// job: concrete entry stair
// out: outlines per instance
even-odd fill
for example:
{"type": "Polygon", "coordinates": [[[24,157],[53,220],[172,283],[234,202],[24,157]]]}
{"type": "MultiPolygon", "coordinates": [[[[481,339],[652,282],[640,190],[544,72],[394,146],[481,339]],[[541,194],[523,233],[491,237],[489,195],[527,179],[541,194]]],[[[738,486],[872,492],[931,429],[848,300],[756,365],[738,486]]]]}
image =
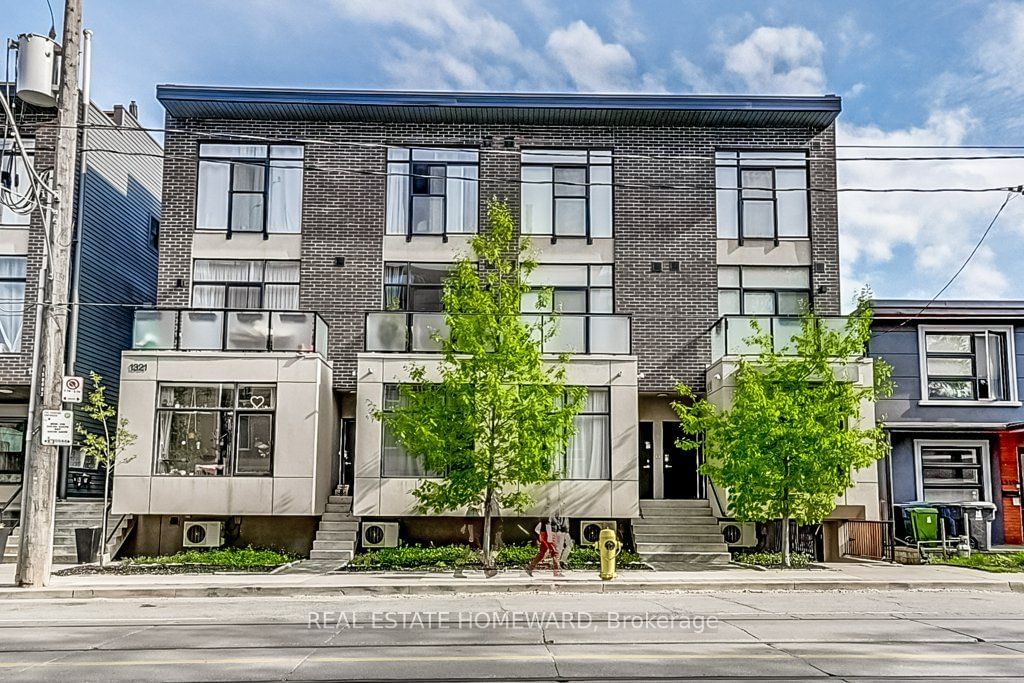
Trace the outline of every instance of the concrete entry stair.
{"type": "Polygon", "coordinates": [[[640,517],[632,521],[633,533],[638,553],[642,559],[656,569],[673,570],[728,565],[730,558],[728,547],[722,536],[717,519],[712,513],[709,500],[658,499],[640,501],[640,517]]]}
{"type": "MultiPolygon", "coordinates": [[[[56,503],[54,530],[53,564],[77,564],[77,554],[75,529],[95,526],[102,527],[103,500],[61,500],[56,503]]],[[[120,515],[108,515],[108,525],[107,534],[110,540],[105,551],[111,555],[115,555],[131,527],[130,518],[121,519],[120,515]]],[[[14,563],[17,559],[21,526],[15,528],[8,541],[3,557],[4,563],[14,563]]]]}
{"type": "Polygon", "coordinates": [[[310,555],[309,559],[296,563],[277,572],[284,574],[309,574],[326,573],[345,566],[354,556],[360,519],[351,514],[352,496],[331,495],[328,499],[325,511],[321,518],[310,555]]]}

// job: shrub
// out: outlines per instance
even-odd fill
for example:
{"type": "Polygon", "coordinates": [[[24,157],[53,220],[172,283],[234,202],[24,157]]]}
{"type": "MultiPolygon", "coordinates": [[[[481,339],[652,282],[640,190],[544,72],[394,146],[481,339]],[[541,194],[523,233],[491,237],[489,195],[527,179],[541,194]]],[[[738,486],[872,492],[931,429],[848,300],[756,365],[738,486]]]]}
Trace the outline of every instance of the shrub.
{"type": "MultiPolygon", "coordinates": [[[[743,552],[735,555],[734,560],[741,563],[755,565],[771,567],[783,567],[782,556],[781,552],[743,552]]],[[[791,567],[798,568],[806,567],[812,560],[811,556],[805,553],[796,552],[791,554],[791,567]]]]}
{"type": "Polygon", "coordinates": [[[284,553],[265,549],[257,549],[250,546],[244,548],[229,548],[205,550],[184,550],[170,556],[137,557],[128,559],[128,564],[145,565],[197,564],[239,569],[260,568],[278,566],[293,561],[295,557],[284,553]]]}
{"type": "MultiPolygon", "coordinates": [[[[406,569],[437,569],[481,567],[482,563],[479,553],[466,545],[425,546],[410,545],[368,551],[355,556],[348,566],[354,568],[389,570],[406,569]]],[[[499,567],[512,568],[524,567],[535,555],[537,550],[533,545],[507,545],[497,551],[494,558],[499,567]]],[[[600,563],[599,553],[595,548],[577,546],[571,552],[564,566],[571,569],[598,567],[600,563]]],[[[630,552],[623,552],[618,559],[618,565],[622,567],[641,562],[639,556],[630,552]]]]}

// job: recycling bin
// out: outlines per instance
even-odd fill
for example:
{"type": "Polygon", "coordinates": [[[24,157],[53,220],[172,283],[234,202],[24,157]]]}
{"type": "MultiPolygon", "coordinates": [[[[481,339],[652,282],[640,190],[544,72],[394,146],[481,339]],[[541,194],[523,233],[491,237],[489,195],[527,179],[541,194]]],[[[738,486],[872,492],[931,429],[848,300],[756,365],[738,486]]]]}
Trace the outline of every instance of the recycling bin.
{"type": "Polygon", "coordinates": [[[964,509],[964,517],[968,526],[971,546],[985,552],[991,549],[991,524],[995,517],[996,507],[993,503],[985,501],[971,501],[958,504],[964,509]]]}
{"type": "Polygon", "coordinates": [[[968,531],[966,525],[965,511],[961,503],[933,503],[932,505],[938,512],[940,519],[945,524],[945,532],[946,538],[964,537],[968,536],[968,531]]]}
{"type": "Polygon", "coordinates": [[[940,540],[939,523],[939,511],[933,507],[912,507],[908,509],[910,521],[910,526],[915,542],[932,542],[940,540]]]}
{"type": "Polygon", "coordinates": [[[933,509],[931,504],[920,501],[914,501],[912,502],[893,504],[894,512],[895,532],[896,538],[907,543],[912,544],[918,540],[915,535],[911,515],[911,510],[920,508],[933,509]]]}

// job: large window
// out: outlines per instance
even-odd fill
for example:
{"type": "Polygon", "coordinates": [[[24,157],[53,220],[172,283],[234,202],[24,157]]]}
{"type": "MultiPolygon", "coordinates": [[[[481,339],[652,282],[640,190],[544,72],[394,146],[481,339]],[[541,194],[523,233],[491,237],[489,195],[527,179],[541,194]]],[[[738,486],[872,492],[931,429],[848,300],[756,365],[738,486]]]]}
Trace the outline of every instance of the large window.
{"type": "MultiPolygon", "coordinates": [[[[403,445],[394,437],[385,419],[382,423],[382,476],[393,478],[415,478],[428,476],[421,459],[407,452],[403,445]]],[[[387,413],[404,404],[405,400],[401,394],[401,385],[395,384],[384,384],[384,397],[382,410],[387,413]]]]}
{"type": "Polygon", "coordinates": [[[272,385],[238,384],[162,384],[159,388],[157,421],[156,474],[178,476],[272,476],[276,388],[272,385]]]}
{"type": "Polygon", "coordinates": [[[571,313],[614,313],[613,266],[609,264],[595,265],[538,265],[530,274],[529,282],[534,289],[522,297],[521,308],[523,313],[548,312],[571,313]],[[539,304],[542,290],[550,290],[550,295],[542,308],[539,304]]]}
{"type": "Polygon", "coordinates": [[[22,256],[0,256],[0,353],[20,353],[24,318],[24,306],[26,279],[27,258],[22,256]]]}
{"type": "Polygon", "coordinates": [[[945,401],[1016,401],[1015,374],[1013,370],[1012,328],[977,329],[937,328],[922,326],[920,330],[922,354],[922,395],[926,400],[945,401]]]}
{"type": "MultiPolygon", "coordinates": [[[[13,139],[0,140],[0,148],[2,152],[0,167],[0,191],[3,195],[0,199],[0,226],[28,226],[31,222],[33,202],[21,202],[31,196],[31,180],[26,170],[21,152],[15,149],[16,145],[13,139]],[[17,205],[24,210],[15,211],[11,205],[17,205]]],[[[34,152],[34,140],[22,138],[25,153],[32,163],[34,152]]]]}
{"type": "Polygon", "coordinates": [[[718,271],[719,299],[719,315],[800,315],[810,306],[810,270],[805,267],[731,266],[719,266],[718,271]]]}
{"type": "Polygon", "coordinates": [[[299,261],[222,260],[198,259],[194,261],[193,275],[192,304],[193,308],[236,309],[297,310],[299,306],[299,261]]]}
{"type": "Polygon", "coordinates": [[[451,271],[452,264],[406,263],[387,262],[385,266],[384,285],[384,309],[390,311],[438,312],[442,310],[442,297],[444,283],[451,271]]]}
{"type": "Polygon", "coordinates": [[[584,406],[574,419],[576,432],[570,440],[563,458],[561,475],[566,479],[605,480],[610,479],[610,451],[611,447],[610,426],[610,397],[608,388],[589,388],[584,406]]]}
{"type": "Polygon", "coordinates": [[[986,460],[988,456],[988,444],[961,442],[917,442],[918,494],[924,501],[937,503],[986,500],[986,460]]]}
{"type": "Polygon", "coordinates": [[[0,483],[16,483],[21,481],[24,464],[25,428],[26,424],[24,420],[0,419],[0,483]]]}
{"type": "Polygon", "coordinates": [[[203,230],[226,230],[229,236],[234,232],[261,233],[297,233],[301,231],[304,149],[299,145],[223,144],[204,143],[200,145],[196,228],[203,230]]]}
{"type": "Polygon", "coordinates": [[[522,155],[521,177],[522,183],[522,233],[528,234],[550,235],[554,238],[565,237],[606,238],[612,236],[612,150],[523,150],[522,155]]]}
{"type": "Polygon", "coordinates": [[[718,151],[716,155],[716,173],[718,237],[740,240],[757,239],[803,238],[808,236],[808,174],[806,153],[777,151],[718,151]]]}
{"type": "MultiPolygon", "coordinates": [[[[567,479],[606,480],[610,478],[610,451],[611,447],[610,426],[610,396],[608,387],[589,388],[583,409],[574,419],[576,432],[556,465],[560,476],[567,479]]],[[[434,476],[424,470],[422,460],[408,453],[390,431],[387,422],[382,421],[382,476],[394,478],[413,478],[434,476]]],[[[383,412],[388,413],[403,403],[400,384],[384,384],[383,412]]]]}
{"type": "Polygon", "coordinates": [[[386,223],[386,234],[411,236],[418,235],[439,235],[476,233],[478,228],[479,198],[479,152],[471,149],[445,149],[399,148],[388,149],[386,223]]]}

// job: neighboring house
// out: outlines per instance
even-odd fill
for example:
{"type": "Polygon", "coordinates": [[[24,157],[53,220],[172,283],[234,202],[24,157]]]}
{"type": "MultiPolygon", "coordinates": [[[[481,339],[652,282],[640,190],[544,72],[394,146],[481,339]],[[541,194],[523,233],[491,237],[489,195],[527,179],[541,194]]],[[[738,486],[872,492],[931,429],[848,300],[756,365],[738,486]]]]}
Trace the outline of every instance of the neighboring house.
{"type": "MultiPolygon", "coordinates": [[[[132,314],[136,306],[155,301],[157,265],[157,234],[160,220],[161,146],[138,125],[134,112],[119,105],[107,112],[90,103],[87,109],[86,147],[80,146],[79,161],[86,160],[84,185],[76,168],[76,206],[83,209],[75,240],[71,279],[78,282],[80,314],[69,316],[69,371],[83,376],[94,370],[104,377],[111,400],[117,401],[121,351],[131,346],[132,314]]],[[[20,214],[6,205],[0,207],[0,507],[19,491],[23,472],[29,396],[32,380],[39,274],[45,251],[44,221],[39,210],[20,214]]],[[[35,170],[42,175],[52,174],[57,133],[56,110],[33,107],[17,99],[11,89],[10,99],[19,131],[35,170]]],[[[94,462],[85,462],[77,452],[61,449],[58,498],[102,496],[103,479],[94,462]]],[[[0,171],[9,177],[16,195],[24,194],[29,179],[7,123],[0,111],[0,130],[7,131],[7,138],[0,137],[3,152],[0,171]]],[[[7,512],[15,514],[19,506],[16,496],[7,512]]]]}
{"type": "MultiPolygon", "coordinates": [[[[485,225],[487,198],[507,199],[536,250],[535,285],[553,287],[561,332],[544,350],[571,353],[568,380],[590,390],[560,481],[538,488],[534,516],[557,511],[576,520],[631,520],[653,499],[697,499],[712,513],[697,454],[677,449],[678,420],[670,405],[679,382],[704,392],[711,363],[746,351],[734,347],[747,317],[796,316],[807,303],[826,315],[840,312],[834,131],[840,98],[424,93],[163,86],[156,93],[168,113],[158,309],[137,312],[134,350],[123,354],[121,411],[140,435],[133,460],[117,470],[113,511],[139,516],[135,551],[164,553],[180,546],[183,517],[224,521],[231,542],[268,543],[308,551],[329,497],[339,484],[351,487],[355,516],[400,521],[406,540],[463,538],[466,511],[431,517],[416,514],[412,491],[425,474],[371,415],[394,404],[411,362],[434,367],[439,359],[431,331],[445,328],[439,293],[450,264],[469,253],[469,238],[485,225]],[[721,316],[737,316],[730,348],[713,355],[713,329],[721,316]]],[[[876,482],[871,476],[851,503],[853,516],[877,516],[876,482]]]]}
{"type": "Polygon", "coordinates": [[[952,301],[876,300],[870,354],[892,365],[896,390],[891,398],[877,402],[877,419],[885,423],[893,446],[882,498],[886,504],[923,500],[932,502],[989,501],[996,505],[996,519],[992,526],[993,543],[1024,543],[1021,524],[1021,467],[1024,462],[1024,412],[1020,396],[1024,366],[1020,355],[1024,346],[1024,301],[952,301]]]}

